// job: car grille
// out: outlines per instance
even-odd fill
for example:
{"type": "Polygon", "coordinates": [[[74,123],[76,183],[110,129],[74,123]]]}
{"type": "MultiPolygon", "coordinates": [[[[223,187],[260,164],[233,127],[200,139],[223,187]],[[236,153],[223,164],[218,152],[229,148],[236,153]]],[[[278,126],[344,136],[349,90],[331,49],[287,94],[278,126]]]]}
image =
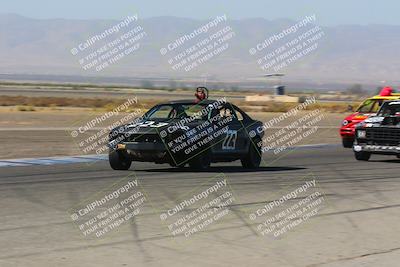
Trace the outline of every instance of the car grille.
{"type": "Polygon", "coordinates": [[[398,145],[400,142],[400,127],[399,129],[387,128],[369,128],[371,129],[367,129],[366,134],[367,140],[371,140],[375,142],[373,143],[379,144],[398,145]]]}
{"type": "Polygon", "coordinates": [[[139,142],[154,143],[163,142],[158,134],[134,134],[129,137],[128,140],[132,142],[139,142]]]}

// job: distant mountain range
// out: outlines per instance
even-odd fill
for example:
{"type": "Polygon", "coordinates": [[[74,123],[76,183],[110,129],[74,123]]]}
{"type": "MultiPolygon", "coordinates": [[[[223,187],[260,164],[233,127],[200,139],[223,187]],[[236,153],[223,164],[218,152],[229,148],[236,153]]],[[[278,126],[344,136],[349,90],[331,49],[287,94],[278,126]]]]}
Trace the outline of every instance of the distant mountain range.
{"type": "MultiPolygon", "coordinates": [[[[269,37],[297,23],[286,19],[269,21],[261,18],[237,20],[228,20],[222,25],[231,27],[236,35],[229,41],[229,48],[209,60],[192,71],[173,70],[168,62],[169,57],[160,55],[160,49],[184,35],[192,32],[208,22],[184,18],[162,17],[140,19],[134,23],[141,26],[146,33],[138,50],[100,72],[92,70],[84,71],[78,63],[79,56],[73,56],[70,51],[89,38],[106,30],[119,22],[110,20],[76,20],[58,19],[38,20],[11,14],[2,14],[0,18],[0,73],[16,74],[75,75],[137,77],[161,77],[175,79],[201,77],[205,76],[220,80],[242,81],[254,79],[266,73],[258,66],[256,57],[249,54],[249,49],[269,37]]],[[[318,48],[280,71],[288,75],[284,80],[323,83],[331,82],[347,83],[376,83],[383,80],[393,83],[399,82],[400,58],[400,26],[376,25],[361,26],[353,25],[321,27],[325,35],[318,42],[318,48]]],[[[209,34],[203,34],[187,43],[194,44],[209,34]]],[[[286,41],[297,35],[293,34],[286,41]]]]}

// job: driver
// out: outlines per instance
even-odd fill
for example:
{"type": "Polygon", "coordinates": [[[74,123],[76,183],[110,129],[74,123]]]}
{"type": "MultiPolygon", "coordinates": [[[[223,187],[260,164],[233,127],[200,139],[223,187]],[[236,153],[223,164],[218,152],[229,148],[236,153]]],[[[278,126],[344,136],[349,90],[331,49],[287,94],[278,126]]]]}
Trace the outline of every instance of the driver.
{"type": "Polygon", "coordinates": [[[200,87],[196,88],[196,94],[195,92],[196,99],[196,103],[201,102],[203,100],[208,98],[208,92],[207,88],[203,87],[200,87]]]}

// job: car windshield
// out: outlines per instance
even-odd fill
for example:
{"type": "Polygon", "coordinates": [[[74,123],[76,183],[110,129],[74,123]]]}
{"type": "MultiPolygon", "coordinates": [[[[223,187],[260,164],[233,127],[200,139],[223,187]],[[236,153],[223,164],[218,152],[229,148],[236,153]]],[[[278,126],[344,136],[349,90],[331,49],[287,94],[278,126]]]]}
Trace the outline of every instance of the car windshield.
{"type": "Polygon", "coordinates": [[[358,109],[357,112],[362,113],[377,113],[380,107],[384,101],[380,99],[368,99],[362,103],[358,109]]]}
{"type": "Polygon", "coordinates": [[[379,111],[377,115],[380,116],[400,116],[400,102],[386,102],[379,111]]]}
{"type": "Polygon", "coordinates": [[[149,110],[145,115],[145,119],[155,119],[159,120],[172,119],[179,119],[187,117],[192,117],[192,115],[194,119],[202,119],[202,117],[206,115],[201,113],[205,106],[197,104],[166,104],[162,105],[158,105],[149,110]]]}

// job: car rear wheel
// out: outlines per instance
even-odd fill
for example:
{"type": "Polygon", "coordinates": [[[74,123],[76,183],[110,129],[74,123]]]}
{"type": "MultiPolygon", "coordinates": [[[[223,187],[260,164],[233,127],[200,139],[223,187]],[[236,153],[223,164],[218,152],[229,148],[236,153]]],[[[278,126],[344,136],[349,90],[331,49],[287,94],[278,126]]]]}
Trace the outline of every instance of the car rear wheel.
{"type": "Polygon", "coordinates": [[[128,158],[123,155],[120,151],[113,150],[109,152],[109,162],[112,169],[117,170],[127,170],[130,168],[132,161],[128,158]]]}
{"type": "Polygon", "coordinates": [[[189,161],[189,167],[193,169],[200,170],[204,170],[209,168],[211,164],[211,155],[209,150],[207,150],[194,157],[194,158],[189,161]]]}
{"type": "Polygon", "coordinates": [[[261,140],[257,138],[250,143],[249,150],[246,156],[242,158],[241,159],[241,163],[244,168],[252,169],[257,168],[260,166],[262,155],[261,147],[258,145],[261,140]]]}
{"type": "Polygon", "coordinates": [[[352,148],[353,146],[354,140],[349,138],[342,138],[342,143],[344,148],[352,148]]]}
{"type": "Polygon", "coordinates": [[[371,155],[370,153],[364,152],[355,152],[355,158],[359,161],[368,161],[370,159],[371,155]]]}

